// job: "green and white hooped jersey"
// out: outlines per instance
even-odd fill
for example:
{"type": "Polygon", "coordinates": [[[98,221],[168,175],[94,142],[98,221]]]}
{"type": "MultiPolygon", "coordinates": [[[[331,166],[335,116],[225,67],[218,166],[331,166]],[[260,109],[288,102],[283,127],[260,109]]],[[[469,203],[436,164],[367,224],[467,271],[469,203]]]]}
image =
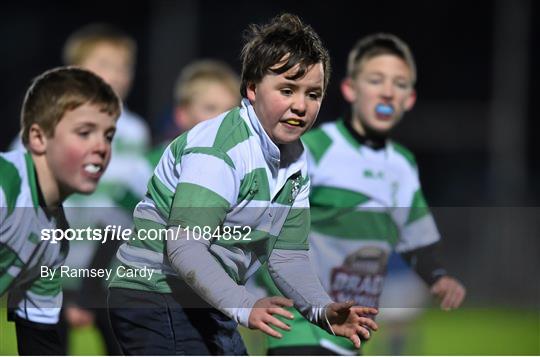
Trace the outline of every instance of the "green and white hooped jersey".
{"type": "Polygon", "coordinates": [[[248,100],[244,99],[241,106],[208,121],[203,122],[174,140],[166,149],[148,184],[147,197],[138,204],[134,212],[135,230],[133,239],[122,245],[116,255],[124,265],[137,269],[146,268],[155,270],[152,279],[138,277],[116,276],[109,286],[153,291],[167,293],[171,291],[165,276],[178,276],[167,261],[165,238],[155,240],[139,239],[153,228],[158,230],[172,226],[189,227],[192,236],[187,239],[195,239],[205,232],[211,231],[210,253],[220,262],[224,269],[237,283],[242,284],[266,261],[273,249],[308,249],[307,237],[309,229],[309,184],[305,151],[300,141],[283,147],[279,149],[268,137],[248,100]],[[225,233],[227,229],[242,232],[240,239],[234,239],[225,233]],[[217,227],[221,227],[221,234],[215,234],[217,227]]]}
{"type": "Polygon", "coordinates": [[[310,237],[311,249],[324,286],[329,287],[329,273],[331,269],[344,262],[344,258],[365,246],[378,247],[388,253],[392,248],[401,253],[431,244],[439,240],[440,236],[422,192],[415,160],[412,153],[397,143],[389,141],[384,148],[377,150],[361,144],[349,131],[342,120],[325,124],[305,135],[303,140],[308,150],[309,167],[312,190],[310,196],[310,202],[312,209],[311,233],[310,237]]]}
{"type": "Polygon", "coordinates": [[[18,316],[33,322],[50,324],[57,323],[62,302],[62,296],[60,279],[56,277],[52,279],[41,278],[41,267],[57,268],[63,263],[68,251],[68,242],[64,241],[54,244],[40,239],[42,229],[67,228],[65,218],[58,221],[53,217],[49,217],[39,204],[39,193],[33,161],[30,155],[23,151],[12,151],[0,154],[0,220],[0,296],[9,291],[8,305],[13,308],[18,316]]]}
{"type": "MultiPolygon", "coordinates": [[[[343,121],[339,121],[328,123],[307,133],[302,139],[308,150],[309,174],[311,182],[310,204],[311,210],[310,257],[323,286],[332,298],[337,301],[354,300],[357,304],[365,306],[377,306],[382,291],[388,256],[393,248],[398,252],[406,252],[438,241],[440,236],[422,193],[415,160],[411,152],[395,142],[389,141],[384,148],[376,150],[360,143],[351,133],[343,121]]],[[[347,339],[332,336],[321,329],[305,322],[301,316],[296,315],[291,332],[285,334],[282,340],[269,338],[269,348],[300,344],[311,345],[319,344],[341,354],[356,354],[354,347],[347,339]]],[[[265,282],[272,289],[272,284],[266,277],[265,282]]]]}

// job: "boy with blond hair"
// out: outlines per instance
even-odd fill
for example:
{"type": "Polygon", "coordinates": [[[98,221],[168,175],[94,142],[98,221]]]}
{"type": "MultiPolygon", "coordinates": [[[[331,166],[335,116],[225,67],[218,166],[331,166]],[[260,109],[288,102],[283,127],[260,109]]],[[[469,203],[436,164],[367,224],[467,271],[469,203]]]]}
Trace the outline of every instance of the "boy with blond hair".
{"type": "Polygon", "coordinates": [[[64,263],[68,250],[68,241],[62,241],[58,244],[42,239],[43,230],[68,228],[61,203],[72,193],[90,194],[94,191],[109,162],[116,122],[121,110],[121,103],[111,87],[100,78],[89,71],[72,67],[60,67],[46,72],[36,78],[26,93],[21,114],[21,135],[26,151],[13,151],[0,154],[0,165],[2,173],[0,177],[0,257],[0,296],[9,291],[8,305],[10,314],[16,325],[19,354],[23,355],[36,354],[41,355],[62,354],[61,343],[57,328],[62,300],[62,294],[59,275],[55,275],[52,279],[43,277],[43,269],[57,268],[64,263]]]}
{"type": "Polygon", "coordinates": [[[336,303],[324,291],[310,267],[307,237],[309,230],[309,183],[304,147],[298,138],[313,125],[317,117],[330,75],[329,55],[315,31],[294,15],[284,13],[262,26],[252,25],[242,52],[242,106],[203,122],[173,141],[165,151],[149,183],[147,196],[135,209],[136,232],[133,240],[121,246],[117,256],[125,267],[134,273],[146,269],[154,270],[153,278],[117,276],[110,286],[109,304],[111,320],[125,354],[247,354],[236,328],[238,323],[276,337],[282,336],[275,328],[289,329],[276,315],[291,318],[291,314],[283,308],[293,305],[311,322],[330,332],[347,337],[359,348],[360,336],[367,338],[376,325],[366,314],[376,314],[375,309],[352,306],[352,302],[336,303]],[[272,276],[285,296],[258,299],[246,290],[244,283],[267,260],[271,268],[272,276]],[[141,239],[152,231],[167,229],[160,240],[141,239]]]}
{"type": "Polygon", "coordinates": [[[239,105],[241,98],[239,94],[240,81],[237,74],[226,64],[220,61],[208,59],[192,62],[182,70],[176,82],[174,91],[175,111],[175,122],[182,132],[190,129],[204,120],[215,117],[219,114],[239,105]]]}
{"type": "Polygon", "coordinates": [[[206,59],[194,61],[182,69],[175,83],[173,94],[174,105],[173,112],[173,121],[166,124],[164,136],[167,141],[159,145],[147,155],[153,169],[157,164],[166,147],[172,139],[203,121],[214,117],[239,105],[241,99],[239,93],[240,82],[236,73],[225,63],[217,60],[206,59]]]}

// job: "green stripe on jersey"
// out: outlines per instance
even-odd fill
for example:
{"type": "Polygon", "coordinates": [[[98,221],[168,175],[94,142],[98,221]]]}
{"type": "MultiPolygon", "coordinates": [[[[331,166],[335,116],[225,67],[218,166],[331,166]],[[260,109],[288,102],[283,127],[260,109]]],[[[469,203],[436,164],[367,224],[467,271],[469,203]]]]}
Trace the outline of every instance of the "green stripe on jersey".
{"type": "Polygon", "coordinates": [[[9,268],[13,266],[20,268],[24,267],[24,263],[19,259],[18,255],[7,246],[3,244],[0,244],[0,296],[4,293],[15,278],[9,274],[9,268]]]}
{"type": "Polygon", "coordinates": [[[334,187],[314,186],[312,189],[310,196],[310,204],[313,206],[348,207],[354,207],[368,202],[370,198],[364,194],[346,189],[334,187]]]}
{"type": "Polygon", "coordinates": [[[168,233],[162,233],[160,232],[165,232],[166,227],[163,225],[150,220],[134,217],[134,223],[135,227],[132,238],[128,242],[128,244],[135,247],[148,249],[155,252],[162,253],[166,253],[165,248],[164,239],[168,233]],[[147,239],[137,239],[138,230],[145,230],[146,234],[149,232],[159,232],[163,234],[160,239],[156,239],[154,240],[152,235],[150,240],[148,236],[144,237],[147,239]]]}
{"type": "Polygon", "coordinates": [[[240,143],[248,139],[251,133],[248,127],[239,115],[239,108],[235,108],[228,113],[224,118],[217,132],[213,146],[225,152],[227,152],[240,143]]]}
{"type": "Polygon", "coordinates": [[[291,206],[295,199],[298,192],[300,192],[303,186],[309,182],[309,178],[304,179],[299,173],[298,175],[290,177],[282,188],[278,194],[274,199],[274,202],[279,204],[291,206]]]}
{"type": "Polygon", "coordinates": [[[321,128],[317,128],[310,131],[302,136],[302,140],[308,148],[314,159],[316,163],[318,163],[332,144],[332,140],[321,128]]]}
{"type": "Polygon", "coordinates": [[[214,229],[222,224],[230,203],[223,197],[211,190],[202,186],[196,184],[181,182],[177,187],[168,224],[171,225],[180,225],[183,227],[189,226],[191,227],[198,226],[202,228],[207,226],[214,229]]]}
{"type": "Polygon", "coordinates": [[[413,199],[409,213],[407,221],[407,225],[408,224],[421,218],[430,213],[430,211],[422,191],[419,188],[414,194],[413,199]]]}
{"type": "Polygon", "coordinates": [[[61,274],[55,274],[52,279],[48,278],[41,278],[33,282],[30,288],[30,291],[38,295],[45,296],[54,296],[58,295],[61,291],[62,286],[61,285],[61,280],[59,276],[61,274]]]}
{"type": "Polygon", "coordinates": [[[305,250],[309,249],[308,239],[308,235],[310,228],[310,212],[309,208],[291,208],[284,225],[279,235],[279,238],[275,245],[275,249],[292,249],[305,250]],[[303,237],[305,238],[299,241],[299,237],[303,237]]]}
{"type": "MultiPolygon", "coordinates": [[[[189,132],[186,132],[181,135],[175,139],[173,141],[170,145],[170,149],[176,161],[175,160],[175,165],[179,163],[181,159],[182,154],[184,150],[187,145],[188,135],[189,132]]],[[[167,152],[166,148],[164,152],[167,152]]]]}
{"type": "Polygon", "coordinates": [[[332,208],[312,207],[311,211],[312,221],[312,229],[323,234],[346,239],[361,240],[374,240],[389,241],[392,245],[397,242],[399,234],[398,228],[390,215],[384,212],[370,211],[357,211],[353,208],[332,208]]]}
{"type": "Polygon", "coordinates": [[[153,175],[149,182],[147,187],[149,196],[154,202],[156,206],[159,211],[164,217],[168,217],[168,214],[173,201],[174,193],[167,188],[159,179],[156,175],[153,175]]]}
{"type": "Polygon", "coordinates": [[[0,181],[0,186],[4,193],[6,201],[8,211],[8,215],[11,215],[15,207],[17,199],[21,191],[21,178],[15,165],[0,156],[0,172],[2,173],[0,181]]]}
{"type": "Polygon", "coordinates": [[[8,246],[0,242],[0,271],[6,271],[12,265],[20,268],[24,267],[24,263],[14,251],[8,246]]]}
{"type": "Polygon", "coordinates": [[[246,174],[241,180],[239,196],[237,202],[238,203],[244,200],[257,201],[270,201],[270,195],[268,179],[266,171],[264,168],[257,168],[246,174]]]}

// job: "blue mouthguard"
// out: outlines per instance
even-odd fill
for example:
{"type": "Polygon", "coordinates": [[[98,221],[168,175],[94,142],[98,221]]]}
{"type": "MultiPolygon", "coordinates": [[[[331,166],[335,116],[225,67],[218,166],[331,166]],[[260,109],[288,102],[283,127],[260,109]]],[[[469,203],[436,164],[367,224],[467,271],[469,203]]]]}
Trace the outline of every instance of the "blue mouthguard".
{"type": "Polygon", "coordinates": [[[391,105],[383,104],[378,104],[375,109],[375,110],[378,114],[387,115],[392,115],[394,112],[394,110],[392,106],[391,105]]]}

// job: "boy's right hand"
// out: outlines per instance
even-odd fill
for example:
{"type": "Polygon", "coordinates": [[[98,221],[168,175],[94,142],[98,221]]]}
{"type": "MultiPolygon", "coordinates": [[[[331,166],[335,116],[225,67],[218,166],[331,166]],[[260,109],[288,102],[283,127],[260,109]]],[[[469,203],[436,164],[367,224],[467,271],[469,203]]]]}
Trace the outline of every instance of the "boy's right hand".
{"type": "Polygon", "coordinates": [[[378,313],[378,309],[369,307],[354,306],[354,301],[349,301],[345,302],[335,302],[326,306],[325,314],[333,334],[349,338],[356,348],[360,348],[361,342],[360,335],[367,341],[370,337],[370,330],[377,331],[379,326],[373,321],[372,317],[378,313]]]}
{"type": "Polygon", "coordinates": [[[271,327],[270,324],[281,329],[289,331],[291,327],[273,316],[275,314],[280,315],[288,319],[293,319],[293,314],[282,307],[293,307],[293,301],[284,297],[273,296],[264,298],[258,300],[253,307],[249,317],[249,328],[254,329],[258,329],[270,336],[278,338],[282,338],[282,335],[271,327]]]}

